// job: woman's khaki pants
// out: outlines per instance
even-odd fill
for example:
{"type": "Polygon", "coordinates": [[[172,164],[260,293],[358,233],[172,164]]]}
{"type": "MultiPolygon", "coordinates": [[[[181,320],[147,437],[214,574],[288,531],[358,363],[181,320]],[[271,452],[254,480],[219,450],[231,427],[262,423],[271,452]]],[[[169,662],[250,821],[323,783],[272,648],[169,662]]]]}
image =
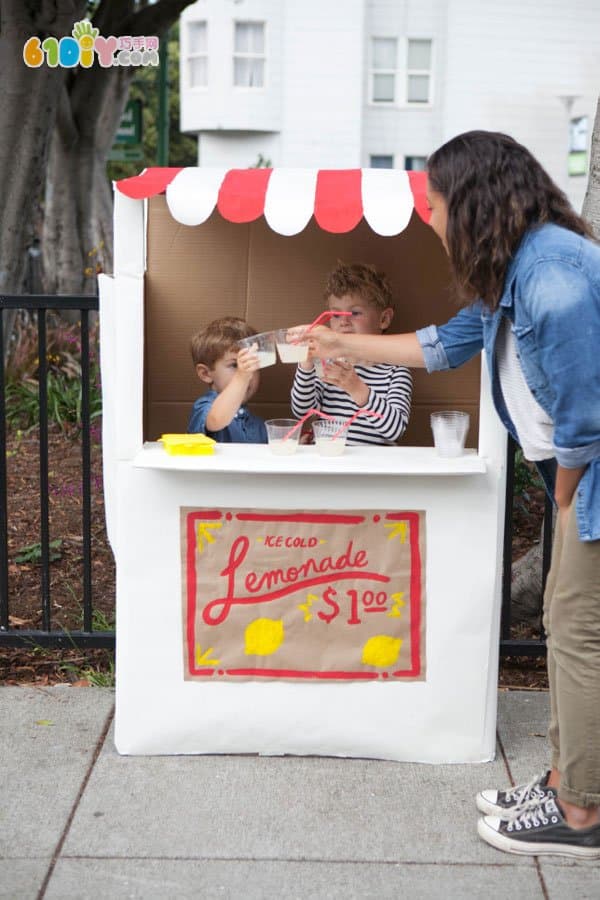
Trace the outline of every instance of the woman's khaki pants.
{"type": "Polygon", "coordinates": [[[551,719],[549,729],[553,765],[561,774],[560,798],[584,808],[600,804],[600,541],[581,541],[578,537],[574,502],[563,535],[557,520],[553,546],[551,568],[548,576],[544,599],[544,625],[547,635],[551,719]]]}

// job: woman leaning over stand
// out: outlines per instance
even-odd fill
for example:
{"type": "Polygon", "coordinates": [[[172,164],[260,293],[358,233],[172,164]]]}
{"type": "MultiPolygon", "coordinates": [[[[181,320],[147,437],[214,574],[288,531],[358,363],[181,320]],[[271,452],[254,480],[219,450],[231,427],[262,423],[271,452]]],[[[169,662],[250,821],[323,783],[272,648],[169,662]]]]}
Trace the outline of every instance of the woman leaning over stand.
{"type": "Polygon", "coordinates": [[[457,136],[437,150],[428,161],[428,200],[432,226],[449,256],[456,292],[464,307],[443,326],[430,325],[411,334],[377,336],[344,334],[321,327],[310,331],[311,353],[323,357],[353,357],[438,371],[458,367],[483,349],[486,353],[495,407],[506,428],[520,444],[526,458],[535,462],[558,509],[551,565],[544,598],[544,622],[547,638],[551,717],[549,732],[551,756],[549,769],[522,787],[483,791],[477,796],[479,836],[500,850],[523,854],[551,853],[581,858],[600,858],[600,252],[586,223],[572,210],[566,198],[527,149],[504,134],[476,131],[457,136]]]}

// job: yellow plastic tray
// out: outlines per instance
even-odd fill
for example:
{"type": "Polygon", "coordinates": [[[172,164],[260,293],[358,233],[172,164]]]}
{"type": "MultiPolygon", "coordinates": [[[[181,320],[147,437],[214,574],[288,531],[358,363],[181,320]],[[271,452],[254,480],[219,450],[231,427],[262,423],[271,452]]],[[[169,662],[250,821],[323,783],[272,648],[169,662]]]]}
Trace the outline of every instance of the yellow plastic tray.
{"type": "Polygon", "coordinates": [[[209,437],[203,434],[163,434],[160,439],[166,452],[171,455],[213,455],[216,441],[209,437]]]}

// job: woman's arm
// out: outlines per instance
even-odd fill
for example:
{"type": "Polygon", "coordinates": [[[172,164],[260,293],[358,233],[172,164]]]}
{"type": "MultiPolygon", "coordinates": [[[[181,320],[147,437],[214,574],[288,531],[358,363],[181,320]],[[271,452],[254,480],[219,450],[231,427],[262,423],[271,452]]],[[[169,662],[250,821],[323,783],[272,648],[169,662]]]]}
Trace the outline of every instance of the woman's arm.
{"type": "Polygon", "coordinates": [[[569,469],[558,464],[557,469],[555,488],[555,499],[559,510],[569,507],[571,503],[580,480],[587,466],[585,466],[569,469]]]}
{"type": "Polygon", "coordinates": [[[423,352],[416,333],[408,333],[396,335],[365,335],[336,333],[324,326],[317,326],[307,335],[311,354],[323,358],[347,357],[355,359],[366,359],[370,361],[402,365],[415,368],[425,368],[423,352]]]}
{"type": "Polygon", "coordinates": [[[557,469],[555,487],[555,498],[558,508],[558,520],[563,536],[565,531],[573,497],[583,474],[587,466],[569,469],[558,464],[557,469]]]}

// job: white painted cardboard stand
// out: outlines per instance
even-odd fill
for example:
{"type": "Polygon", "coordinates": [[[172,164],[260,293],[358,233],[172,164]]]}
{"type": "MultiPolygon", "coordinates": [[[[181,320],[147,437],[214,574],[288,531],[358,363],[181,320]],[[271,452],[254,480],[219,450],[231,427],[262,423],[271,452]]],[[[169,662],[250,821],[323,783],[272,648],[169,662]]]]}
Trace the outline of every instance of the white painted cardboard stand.
{"type": "Polygon", "coordinates": [[[275,458],[266,447],[244,447],[243,460],[235,445],[220,447],[218,457],[170,458],[154,445],[143,446],[142,419],[145,204],[115,193],[115,276],[100,276],[101,359],[104,400],[103,436],[107,527],[117,566],[117,666],[116,747],[123,754],[240,753],[331,755],[439,763],[487,761],[494,757],[506,450],[506,435],[493,409],[487,375],[482,364],[479,451],[456,460],[440,460],[431,448],[355,448],[341,461],[318,458],[308,447],[295,458],[275,458]],[[357,509],[396,508],[426,510],[426,682],[393,683],[200,683],[183,679],[179,509],[196,505],[246,508],[357,509]]]}

